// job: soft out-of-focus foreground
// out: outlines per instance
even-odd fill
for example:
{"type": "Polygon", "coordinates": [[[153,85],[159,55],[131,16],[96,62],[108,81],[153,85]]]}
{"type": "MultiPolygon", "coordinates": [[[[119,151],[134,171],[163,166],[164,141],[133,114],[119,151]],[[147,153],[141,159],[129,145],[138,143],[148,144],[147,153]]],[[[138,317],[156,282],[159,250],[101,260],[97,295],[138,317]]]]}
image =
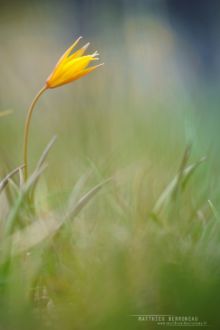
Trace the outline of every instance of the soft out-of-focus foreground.
{"type": "Polygon", "coordinates": [[[0,15],[0,173],[2,180],[0,184],[1,253],[0,260],[0,329],[14,330],[23,329],[158,329],[162,327],[155,321],[144,320],[133,315],[167,315],[197,317],[198,323],[220,329],[218,312],[220,291],[220,235],[219,201],[220,197],[219,119],[219,75],[220,61],[218,40],[220,7],[218,1],[139,0],[135,1],[124,0],[104,1],[75,0],[71,1],[27,1],[2,3],[0,15]],[[31,125],[29,159],[32,176],[26,185],[22,181],[22,168],[7,177],[8,173],[22,165],[22,147],[24,122],[27,109],[36,93],[42,86],[62,52],[81,34],[84,43],[91,41],[90,51],[98,50],[104,66],[83,79],[45,93],[37,104],[31,125]],[[39,165],[40,156],[54,135],[58,135],[45,160],[39,165]]]}

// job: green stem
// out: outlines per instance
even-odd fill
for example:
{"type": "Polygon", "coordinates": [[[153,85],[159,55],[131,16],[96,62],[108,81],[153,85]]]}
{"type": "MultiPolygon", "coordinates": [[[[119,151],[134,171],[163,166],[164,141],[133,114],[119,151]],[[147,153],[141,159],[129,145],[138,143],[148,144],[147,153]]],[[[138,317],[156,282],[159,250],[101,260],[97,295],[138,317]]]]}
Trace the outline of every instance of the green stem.
{"type": "Polygon", "coordinates": [[[24,164],[24,179],[25,183],[28,177],[28,148],[29,136],[30,124],[32,116],[33,111],[36,104],[41,95],[42,95],[47,88],[46,84],[37,94],[33,100],[28,110],[25,123],[24,134],[23,150],[24,164]]]}

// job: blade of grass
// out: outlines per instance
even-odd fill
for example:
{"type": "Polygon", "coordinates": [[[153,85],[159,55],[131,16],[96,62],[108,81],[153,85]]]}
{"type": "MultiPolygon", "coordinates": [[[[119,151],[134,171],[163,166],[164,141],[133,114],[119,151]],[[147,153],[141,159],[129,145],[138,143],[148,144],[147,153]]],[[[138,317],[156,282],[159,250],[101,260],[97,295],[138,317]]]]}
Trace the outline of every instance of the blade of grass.
{"type": "Polygon", "coordinates": [[[185,150],[180,164],[179,170],[177,174],[177,178],[175,186],[173,190],[172,196],[174,199],[176,198],[178,194],[181,189],[181,187],[183,176],[184,169],[186,168],[190,155],[191,145],[188,145],[185,150]]]}
{"type": "Polygon", "coordinates": [[[190,170],[188,174],[184,176],[183,180],[182,181],[182,187],[183,191],[185,189],[188,182],[191,177],[196,169],[197,169],[198,166],[203,163],[206,159],[205,155],[204,157],[203,157],[197,162],[193,165],[190,165],[193,167],[192,170],[190,170]]]}
{"type": "Polygon", "coordinates": [[[20,172],[18,171],[24,167],[24,165],[22,165],[18,167],[13,170],[3,178],[0,182],[0,194],[1,192],[4,188],[5,188],[9,181],[9,179],[17,173],[20,172]]]}
{"type": "MultiPolygon", "coordinates": [[[[36,172],[38,172],[43,165],[49,153],[49,152],[53,146],[57,138],[56,134],[55,136],[52,137],[52,138],[44,150],[39,160],[33,173],[36,172]]],[[[37,179],[34,184],[32,186],[30,193],[30,200],[33,200],[34,196],[35,189],[38,181],[37,179]]]]}
{"type": "MultiPolygon", "coordinates": [[[[8,237],[11,243],[11,255],[15,256],[32,248],[39,244],[43,241],[53,236],[70,218],[73,219],[88,203],[98,192],[104,185],[108,183],[112,179],[108,179],[103,182],[97,185],[90,190],[78,200],[78,202],[73,205],[71,205],[69,209],[60,222],[53,214],[45,219],[38,219],[32,224],[26,227],[25,229],[16,231],[11,237],[8,237]]],[[[5,243],[6,247],[8,245],[5,243]]]]}
{"type": "Polygon", "coordinates": [[[212,200],[208,200],[208,203],[211,210],[215,218],[215,219],[219,221],[219,217],[218,212],[216,208],[212,202],[210,201],[212,200]]]}
{"type": "Polygon", "coordinates": [[[5,230],[5,235],[6,235],[10,234],[13,228],[17,215],[22,204],[31,188],[36,181],[44,171],[47,167],[47,165],[43,166],[42,166],[40,170],[36,171],[32,174],[27,182],[23,186],[17,199],[14,206],[9,214],[8,218],[6,222],[4,230],[5,230]]]}
{"type": "Polygon", "coordinates": [[[14,181],[13,179],[9,178],[8,183],[9,181],[9,186],[11,186],[12,187],[15,194],[18,195],[20,191],[18,186],[14,181]]]}
{"type": "Polygon", "coordinates": [[[86,173],[80,177],[74,186],[71,192],[68,203],[68,208],[69,210],[70,206],[74,204],[80,193],[81,192],[84,185],[88,179],[91,174],[91,171],[87,172],[89,173],[86,173]]]}
{"type": "Polygon", "coordinates": [[[44,150],[40,158],[39,159],[38,164],[37,162],[36,170],[39,170],[41,166],[42,166],[46,159],[48,155],[48,154],[53,146],[57,139],[57,136],[56,135],[52,137],[52,138],[44,150]]]}
{"type": "Polygon", "coordinates": [[[80,211],[88,202],[103,186],[104,185],[112,180],[112,178],[109,178],[97,185],[89,191],[83,196],[81,198],[77,203],[69,206],[69,209],[66,215],[65,219],[67,219],[74,216],[80,212],[80,211]]]}
{"type": "Polygon", "coordinates": [[[19,187],[21,188],[23,186],[24,182],[24,178],[23,169],[19,169],[19,187]]]}
{"type": "MultiPolygon", "coordinates": [[[[165,204],[170,199],[172,195],[174,190],[176,189],[176,185],[178,184],[178,173],[174,178],[166,187],[156,202],[153,208],[152,213],[156,214],[159,213],[165,204]]],[[[197,162],[186,167],[182,172],[182,189],[184,189],[185,188],[188,181],[192,174],[193,174],[200,164],[204,162],[205,158],[203,157],[197,162]]]]}

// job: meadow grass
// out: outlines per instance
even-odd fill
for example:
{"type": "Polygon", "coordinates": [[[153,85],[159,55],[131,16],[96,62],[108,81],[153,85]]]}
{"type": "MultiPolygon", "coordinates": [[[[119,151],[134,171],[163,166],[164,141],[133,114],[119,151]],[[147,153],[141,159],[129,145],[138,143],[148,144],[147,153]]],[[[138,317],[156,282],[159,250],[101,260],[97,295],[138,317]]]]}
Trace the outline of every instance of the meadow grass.
{"type": "Polygon", "coordinates": [[[75,141],[69,141],[64,132],[65,150],[59,144],[62,137],[52,139],[35,166],[27,182],[23,182],[22,165],[3,177],[0,184],[1,202],[1,239],[0,284],[1,292],[0,329],[139,329],[155,329],[155,324],[137,321],[133,314],[154,314],[195,315],[212,326],[218,329],[219,283],[219,246],[220,222],[218,206],[219,185],[215,172],[216,161],[202,153],[200,145],[190,145],[184,135],[184,114],[172,114],[175,130],[170,129],[169,110],[158,119],[155,113],[144,122],[142,112],[128,112],[125,118],[123,110],[109,114],[95,110],[92,114],[83,114],[80,123],[79,113],[75,113],[77,125],[73,123],[75,141]],[[75,155],[68,154],[71,147],[75,155]],[[157,128],[152,124],[157,119],[157,128]]]}

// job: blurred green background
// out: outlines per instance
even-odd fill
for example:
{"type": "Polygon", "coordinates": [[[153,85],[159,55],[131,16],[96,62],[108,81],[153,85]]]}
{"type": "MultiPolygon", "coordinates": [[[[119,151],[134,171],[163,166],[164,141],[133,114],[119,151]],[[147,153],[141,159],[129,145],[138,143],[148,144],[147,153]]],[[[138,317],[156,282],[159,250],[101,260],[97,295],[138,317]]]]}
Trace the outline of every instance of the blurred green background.
{"type": "MultiPolygon", "coordinates": [[[[218,1],[137,0],[93,1],[28,1],[1,3],[0,22],[0,111],[13,110],[12,114],[0,119],[0,172],[2,176],[8,171],[22,163],[22,149],[23,129],[26,112],[35,94],[42,86],[61,54],[81,34],[84,43],[91,42],[89,51],[99,50],[101,60],[105,65],[87,77],[63,87],[47,91],[37,104],[32,121],[29,159],[32,170],[42,151],[53,135],[59,136],[49,156],[49,167],[45,173],[38,190],[39,208],[60,208],[78,179],[90,171],[88,187],[108,177],[114,177],[114,184],[109,187],[78,217],[76,222],[61,233],[46,252],[37,252],[28,263],[28,268],[40,263],[40,281],[47,292],[47,307],[52,305],[49,318],[53,328],[78,329],[151,329],[158,328],[154,323],[139,322],[130,314],[154,314],[197,315],[215,329],[219,328],[218,312],[219,300],[219,187],[219,66],[219,25],[220,5],[218,1]],[[177,201],[173,201],[152,219],[152,211],[161,193],[177,172],[187,145],[191,145],[190,162],[195,162],[203,156],[207,157],[177,201]]],[[[12,293],[1,316],[2,329],[20,329],[33,327],[32,315],[28,320],[30,305],[17,303],[25,294],[22,290],[22,280],[25,266],[16,266],[20,273],[12,272],[12,293]],[[11,323],[7,305],[11,311],[17,325],[11,323]]]]}
{"type": "Polygon", "coordinates": [[[91,41],[90,51],[98,50],[105,66],[88,77],[67,86],[48,92],[41,100],[37,107],[32,125],[32,142],[31,161],[35,163],[40,151],[54,133],[59,134],[59,139],[54,154],[55,160],[58,154],[66,159],[63,165],[68,167],[68,174],[75,173],[75,161],[86,157],[97,161],[97,154],[106,158],[117,154],[117,159],[133,153],[131,143],[136,151],[144,148],[146,153],[152,152],[155,157],[166,151],[168,145],[170,150],[191,141],[196,149],[200,145],[204,152],[218,142],[218,88],[219,84],[218,27],[218,12],[213,4],[185,1],[182,5],[175,1],[122,1],[36,1],[18,2],[2,5],[1,9],[0,50],[1,61],[0,102],[1,110],[13,109],[14,114],[1,122],[0,134],[2,142],[7,135],[7,143],[2,143],[1,159],[8,161],[11,166],[21,162],[22,132],[26,110],[35,94],[43,84],[61,54],[81,34],[86,42],[91,41]]]}

